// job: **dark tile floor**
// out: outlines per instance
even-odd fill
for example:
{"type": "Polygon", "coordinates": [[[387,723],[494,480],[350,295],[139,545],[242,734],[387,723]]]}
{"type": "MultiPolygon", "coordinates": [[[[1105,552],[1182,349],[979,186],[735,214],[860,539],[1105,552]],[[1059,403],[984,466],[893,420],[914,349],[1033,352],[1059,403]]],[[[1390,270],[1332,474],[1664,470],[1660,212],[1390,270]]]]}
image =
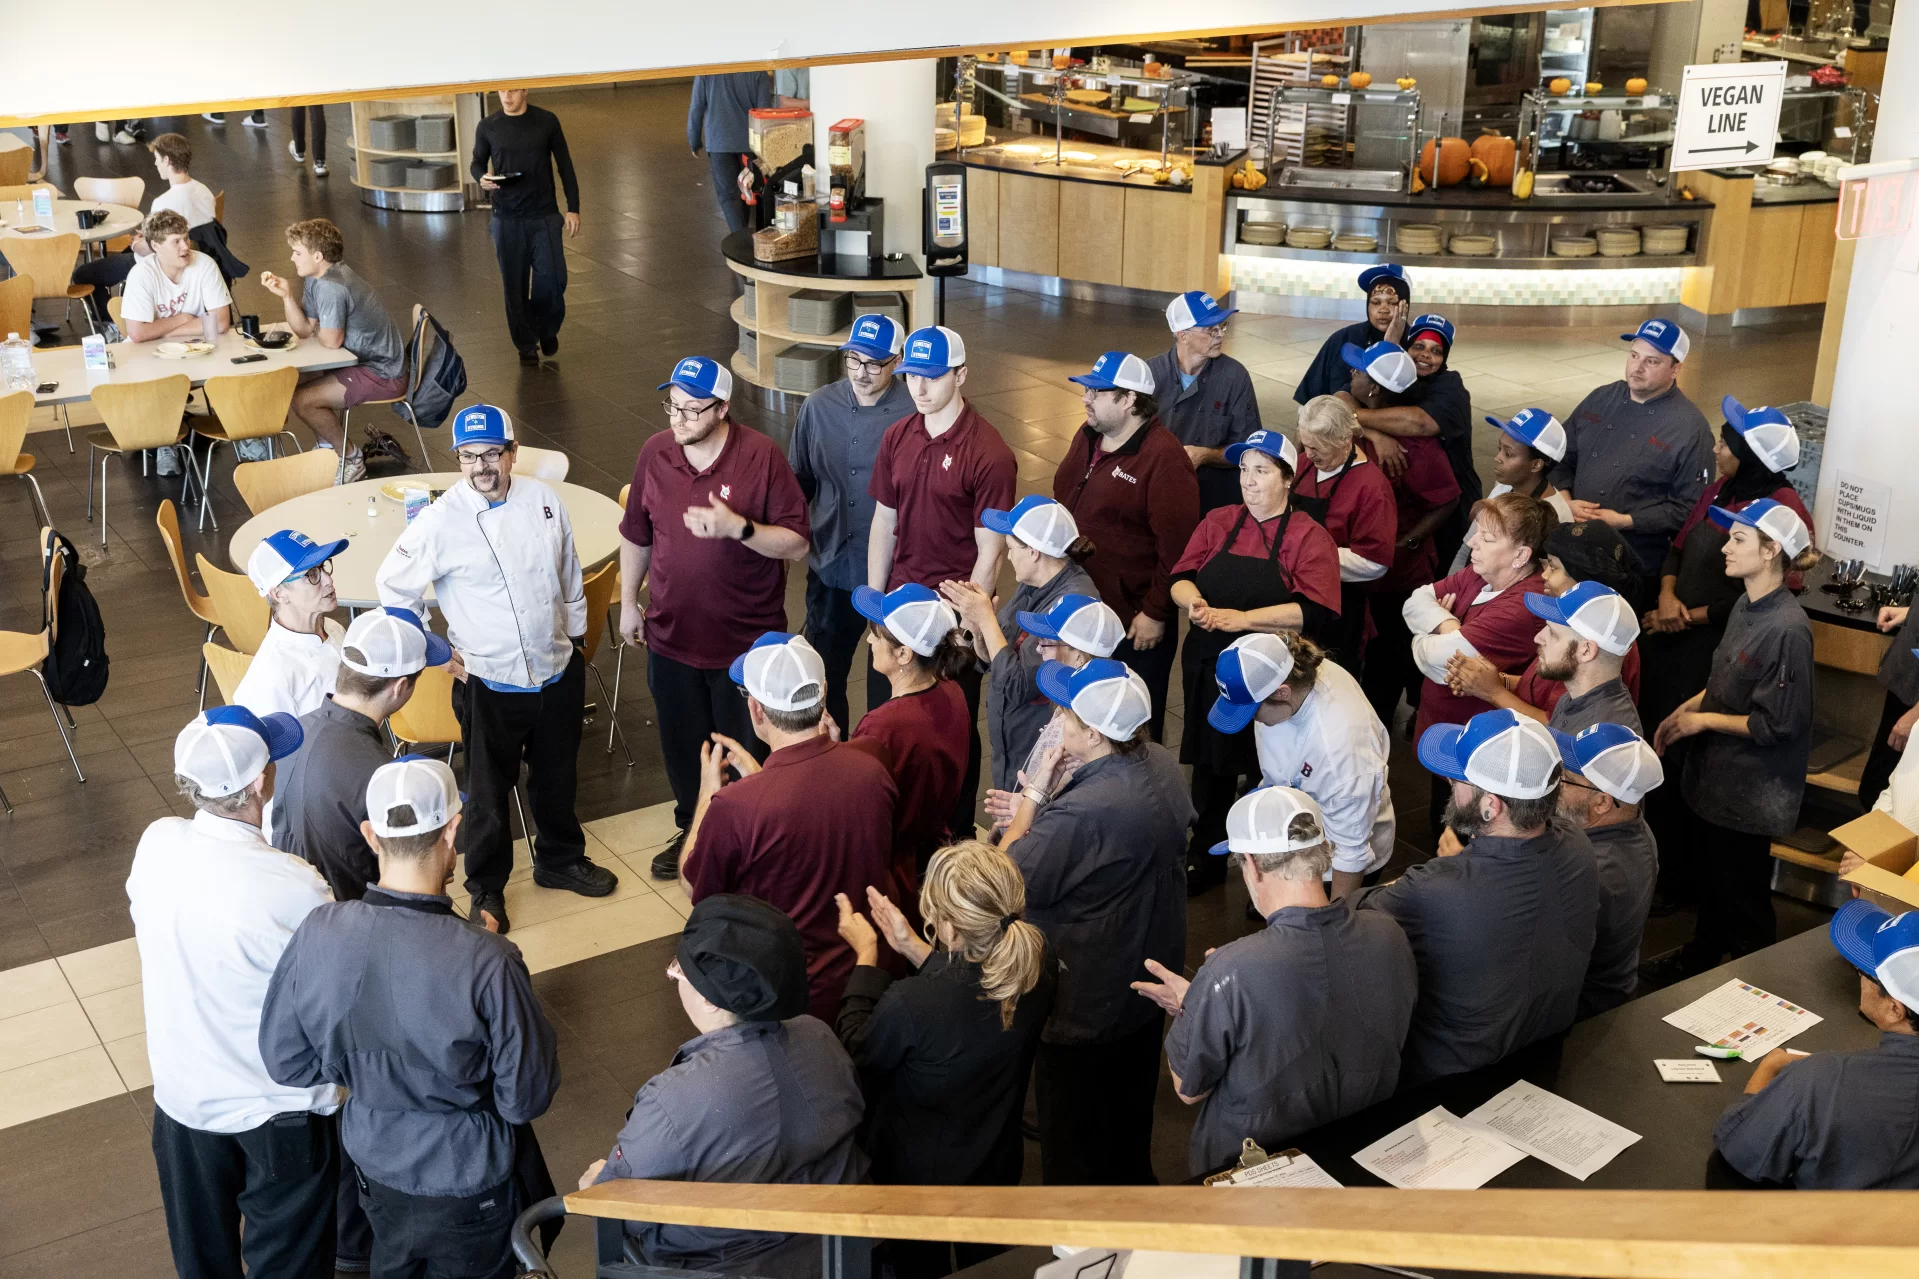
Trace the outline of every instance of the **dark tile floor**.
{"type": "MultiPolygon", "coordinates": [[[[468,364],[472,394],[511,411],[526,442],[567,451],[574,481],[614,494],[627,479],[640,444],[663,425],[654,385],[681,354],[726,355],[736,339],[727,311],[734,285],[713,247],[722,229],[701,163],[683,149],[684,83],[536,94],[565,123],[584,187],[583,234],[568,244],[569,314],[559,358],[536,371],[519,368],[505,333],[484,214],[414,215],[370,209],[345,178],[346,110],[333,109],[334,176],[318,181],[287,156],[284,118],[264,132],[188,119],[149,122],[193,139],[196,175],[225,193],[233,249],[255,269],[286,270],[282,227],[302,217],[329,216],[345,230],[349,260],[399,314],[420,300],[449,327],[468,364]]],[[[140,830],[181,803],[170,790],[170,740],[194,711],[199,626],[182,603],[153,519],[177,486],[112,463],[106,549],[85,516],[85,443],[72,455],[58,432],[29,437],[54,520],[82,547],[107,626],[113,679],[99,704],[74,710],[86,785],[77,784],[40,692],[25,675],[0,682],[0,781],[18,810],[0,823],[0,971],[128,937],[123,884],[140,830]]],[[[150,1089],[0,1131],[0,1278],[166,1275],[170,1269],[147,1139],[150,1089]]],[[[1081,413],[1065,377],[1116,346],[1151,355],[1168,340],[1158,312],[1002,291],[960,281],[949,289],[948,322],[966,335],[972,359],[967,393],[1017,450],[1023,491],[1044,490],[1081,413]]],[[[535,982],[560,1031],[567,1081],[539,1131],[556,1180],[564,1185],[607,1146],[634,1091],[689,1033],[663,973],[673,940],[662,939],[538,975],[535,982]]],[[[1459,363],[1486,409],[1538,403],[1562,412],[1583,374],[1594,383],[1615,378],[1616,331],[1514,328],[1462,331],[1459,363]]],[[[1697,341],[1682,384],[1703,405],[1732,390],[1751,403],[1802,399],[1810,385],[1816,333],[1749,332],[1697,341]]],[[[589,745],[581,753],[580,815],[589,820],[668,799],[641,672],[628,672],[619,713],[636,765],[589,745]]],[[[1268,424],[1292,425],[1291,383],[1328,322],[1241,316],[1228,349],[1252,367],[1268,424]]],[[[0,629],[39,626],[37,547],[23,485],[0,485],[0,629]]],[[[72,147],[55,153],[53,178],[140,173],[157,190],[145,150],[98,144],[79,127],[72,147]]],[[[1424,778],[1401,742],[1392,768],[1403,837],[1399,865],[1425,855],[1424,778]]],[[[1235,884],[1191,904],[1192,959],[1244,930],[1243,893],[1235,884]]],[[[1188,1117],[1167,1086],[1162,1091],[1155,1161],[1164,1179],[1183,1178],[1188,1117]]],[[[228,532],[246,518],[225,462],[215,466],[214,513],[228,532]]],[[[585,1274],[590,1232],[573,1227],[561,1242],[565,1274],[585,1274]]],[[[187,546],[224,565],[225,532],[209,530],[187,546]]],[[[789,423],[742,405],[741,416],[784,441],[789,423]]],[[[269,295],[252,282],[237,289],[244,309],[271,314],[269,295]]],[[[1815,920],[1782,904],[1782,919],[1793,932],[1815,920]]],[[[798,576],[790,584],[789,615],[801,617],[798,576]]],[[[1684,918],[1661,925],[1672,941],[1684,937],[1684,918]]]]}

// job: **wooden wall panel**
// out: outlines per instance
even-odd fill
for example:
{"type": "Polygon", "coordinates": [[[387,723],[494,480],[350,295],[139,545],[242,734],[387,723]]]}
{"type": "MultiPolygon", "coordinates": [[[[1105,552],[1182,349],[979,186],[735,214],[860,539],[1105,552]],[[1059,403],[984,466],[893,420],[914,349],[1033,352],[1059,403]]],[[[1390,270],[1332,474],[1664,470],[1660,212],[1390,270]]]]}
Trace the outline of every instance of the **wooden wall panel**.
{"type": "Polygon", "coordinates": [[[1204,211],[1204,201],[1196,195],[1144,189],[1126,189],[1123,285],[1128,287],[1165,292],[1180,292],[1197,287],[1206,287],[1206,281],[1194,282],[1195,243],[1200,234],[1194,214],[1204,211]]]}
{"type": "Polygon", "coordinates": [[[1740,308],[1768,308],[1789,305],[1792,299],[1794,270],[1798,254],[1804,206],[1788,205],[1776,207],[1756,207],[1752,209],[1742,250],[1746,265],[1738,302],[1740,308]]]}
{"type": "Polygon", "coordinates": [[[1059,181],[1060,198],[1058,260],[1058,275],[1065,279],[1113,285],[1122,284],[1126,188],[1117,185],[1059,181]]]}
{"type": "Polygon", "coordinates": [[[1058,253],[1061,182],[1054,179],[1001,173],[999,185],[999,267],[1047,276],[1058,275],[1058,253]]]}
{"type": "Polygon", "coordinates": [[[1836,204],[1816,203],[1802,206],[1802,220],[1790,300],[1793,305],[1826,302],[1837,242],[1835,232],[1836,204]]]}
{"type": "Polygon", "coordinates": [[[1705,315],[1730,313],[1739,307],[1746,257],[1746,241],[1753,212],[1750,201],[1753,183],[1750,177],[1722,178],[1708,170],[1677,174],[1675,180],[1714,205],[1705,256],[1696,265],[1685,269],[1682,285],[1682,304],[1705,315]]]}
{"type": "Polygon", "coordinates": [[[999,266],[999,219],[1000,173],[994,170],[970,167],[966,170],[968,255],[969,265],[999,266]]]}

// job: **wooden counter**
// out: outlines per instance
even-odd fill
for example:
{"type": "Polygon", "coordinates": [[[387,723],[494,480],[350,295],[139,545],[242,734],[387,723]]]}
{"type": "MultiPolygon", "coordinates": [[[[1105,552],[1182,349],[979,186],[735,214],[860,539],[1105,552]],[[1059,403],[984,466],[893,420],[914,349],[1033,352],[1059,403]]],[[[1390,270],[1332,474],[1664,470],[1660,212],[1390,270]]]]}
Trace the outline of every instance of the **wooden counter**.
{"type": "Polygon", "coordinates": [[[1763,321],[1780,308],[1826,304],[1837,242],[1834,229],[1836,204],[1831,201],[1774,204],[1754,203],[1751,174],[1728,171],[1701,171],[1675,177],[1715,205],[1714,230],[1703,261],[1687,269],[1681,300],[1709,332],[1723,332],[1737,324],[1763,321]]]}

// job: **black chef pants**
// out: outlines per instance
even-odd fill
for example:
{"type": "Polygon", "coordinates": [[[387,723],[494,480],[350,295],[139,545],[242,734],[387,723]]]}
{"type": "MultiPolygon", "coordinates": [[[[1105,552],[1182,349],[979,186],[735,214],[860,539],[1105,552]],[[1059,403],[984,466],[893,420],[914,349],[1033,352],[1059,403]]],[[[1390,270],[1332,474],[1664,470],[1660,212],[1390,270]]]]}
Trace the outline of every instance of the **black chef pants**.
{"type": "Polygon", "coordinates": [[[511,1179],[475,1195],[452,1197],[411,1195],[376,1182],[358,1173],[361,1202],[373,1229],[372,1279],[509,1279],[517,1272],[508,1237],[517,1214],[517,1200],[511,1179]]]}
{"type": "Polygon", "coordinates": [[[505,218],[495,215],[490,222],[490,231],[503,281],[506,317],[512,344],[523,353],[537,350],[541,343],[555,340],[564,321],[567,272],[562,245],[563,215],[553,214],[527,218],[505,218]]]}
{"type": "Polygon", "coordinates": [[[1151,696],[1152,713],[1149,725],[1153,740],[1164,744],[1164,723],[1167,706],[1169,685],[1178,645],[1178,618],[1176,614],[1166,625],[1166,633],[1157,644],[1146,650],[1136,649],[1130,638],[1123,639],[1111,656],[1139,675],[1147,685],[1151,696]]]}
{"type": "Polygon", "coordinates": [[[1861,805],[1869,811],[1889,783],[1890,776],[1898,764],[1901,753],[1889,745],[1888,738],[1898,720],[1911,709],[1910,705],[1901,701],[1889,690],[1885,696],[1881,720],[1870,746],[1869,754],[1862,773],[1858,797],[1861,805]]]}
{"type": "MultiPolygon", "coordinates": [[[[849,717],[848,678],[855,658],[860,653],[868,622],[852,606],[852,592],[827,585],[810,567],[806,579],[804,632],[809,642],[821,656],[827,681],[826,701],[828,713],[840,727],[842,740],[851,738],[857,723],[849,717]]],[[[869,692],[868,707],[875,705],[869,692]]],[[[889,688],[882,676],[880,684],[889,688]]]]}
{"type": "MultiPolygon", "coordinates": [[[[965,696],[970,726],[968,760],[961,792],[949,820],[949,831],[955,839],[972,839],[976,834],[978,794],[981,777],[983,753],[978,721],[983,675],[976,664],[969,664],[955,680],[965,696]]],[[[867,656],[867,702],[869,712],[889,700],[891,695],[890,682],[872,667],[870,647],[867,656]]]]}
{"type": "Polygon", "coordinates": [[[467,759],[467,794],[456,842],[465,859],[468,894],[502,893],[512,871],[514,842],[508,808],[524,762],[533,860],[538,866],[557,867],[577,862],[585,855],[585,837],[576,813],[577,763],[584,711],[585,659],[576,649],[560,679],[535,692],[497,692],[472,675],[457,683],[453,704],[462,729],[467,759]]]}
{"type": "Polygon", "coordinates": [[[1698,866],[1699,903],[1695,935],[1683,950],[1687,968],[1698,972],[1720,964],[1728,955],[1736,958],[1771,945],[1777,940],[1777,923],[1771,899],[1771,836],[1736,831],[1696,818],[1691,846],[1698,866]]]}
{"type": "MultiPolygon", "coordinates": [[[[1211,854],[1212,848],[1226,838],[1226,825],[1230,810],[1243,791],[1242,774],[1216,772],[1208,763],[1196,761],[1191,765],[1191,797],[1197,817],[1189,837],[1187,863],[1189,892],[1196,892],[1225,881],[1228,858],[1211,854]]],[[[1252,783],[1257,786],[1259,779],[1255,773],[1252,783]]]]}
{"type": "Polygon", "coordinates": [[[647,680],[654,704],[665,769],[674,798],[673,824],[683,832],[690,824],[700,789],[700,751],[716,732],[732,738],[763,762],[769,751],[753,731],[746,700],[726,669],[702,669],[665,657],[649,648],[647,652],[647,680]]]}
{"type": "Polygon", "coordinates": [[[1375,633],[1367,646],[1359,677],[1363,690],[1374,711],[1391,734],[1400,700],[1404,697],[1417,712],[1419,683],[1422,676],[1412,657],[1411,644],[1412,637],[1402,613],[1410,591],[1375,591],[1367,596],[1375,633]]]}
{"type": "Polygon", "coordinates": [[[369,1263],[372,1246],[372,1230],[360,1202],[358,1192],[358,1170],[342,1141],[339,1154],[340,1174],[337,1182],[336,1205],[336,1268],[364,1270],[369,1263]]]}
{"type": "Polygon", "coordinates": [[[189,1128],[156,1107],[153,1118],[152,1145],[161,1188],[173,1263],[180,1279],[241,1279],[243,1273],[265,1279],[333,1279],[335,1251],[335,1199],[338,1189],[340,1152],[335,1117],[300,1112],[278,1115],[254,1129],[227,1135],[189,1128]]]}
{"type": "Polygon", "coordinates": [[[1041,1144],[1043,1182],[1047,1185],[1156,1185],[1151,1162],[1152,1132],[1163,1026],[1156,1016],[1135,1032],[1105,1043],[1085,1045],[1041,1044],[1036,1061],[1036,1097],[1041,1144]]]}

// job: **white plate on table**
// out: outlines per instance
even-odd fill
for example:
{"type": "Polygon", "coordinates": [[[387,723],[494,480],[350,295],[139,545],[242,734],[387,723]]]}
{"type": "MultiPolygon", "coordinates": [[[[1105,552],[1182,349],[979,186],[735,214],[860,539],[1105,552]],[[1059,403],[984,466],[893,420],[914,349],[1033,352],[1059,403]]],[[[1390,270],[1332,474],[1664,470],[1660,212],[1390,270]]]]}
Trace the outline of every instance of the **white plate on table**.
{"type": "Polygon", "coordinates": [[[196,342],[164,342],[157,345],[155,352],[156,358],[174,360],[198,358],[211,354],[216,348],[215,344],[202,341],[196,342]]]}

